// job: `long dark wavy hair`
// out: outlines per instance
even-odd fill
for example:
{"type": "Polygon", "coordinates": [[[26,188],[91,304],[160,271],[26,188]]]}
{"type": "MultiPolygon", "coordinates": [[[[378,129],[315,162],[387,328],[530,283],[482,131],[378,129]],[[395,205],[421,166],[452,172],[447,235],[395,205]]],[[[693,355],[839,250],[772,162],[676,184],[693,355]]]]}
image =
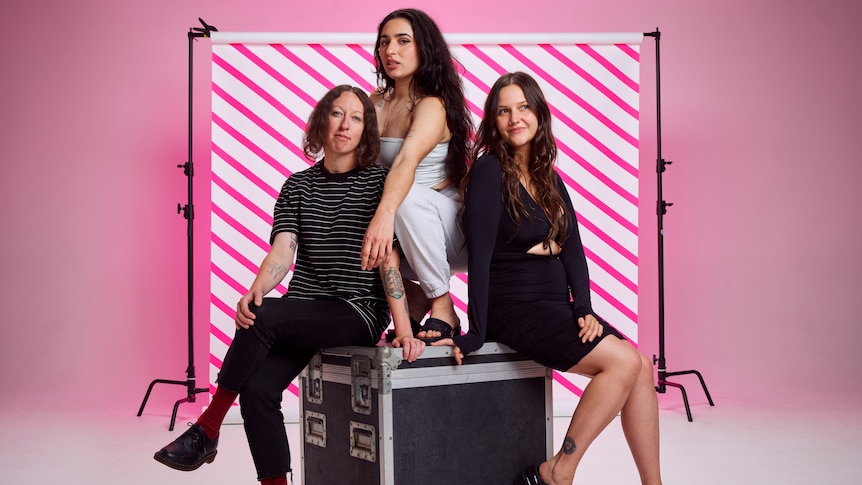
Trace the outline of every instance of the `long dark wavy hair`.
{"type": "MultiPolygon", "coordinates": [[[[564,201],[558,189],[555,167],[557,152],[556,142],[551,129],[551,116],[550,109],[541,89],[531,76],[522,72],[506,73],[496,81],[489,93],[485,103],[483,117],[478,129],[472,153],[474,161],[484,154],[494,154],[499,160],[503,173],[504,197],[501,193],[509,214],[519,226],[522,216],[529,217],[520,195],[519,169],[513,149],[503,138],[497,127],[497,114],[501,89],[514,84],[523,90],[529,108],[537,117],[537,132],[531,143],[531,159],[527,161],[527,170],[535,190],[536,201],[550,222],[551,228],[544,243],[555,241],[562,246],[565,241],[570,221],[564,201]]],[[[466,179],[461,189],[466,188],[466,179]]]]}
{"type": "Polygon", "coordinates": [[[363,106],[363,129],[360,141],[356,149],[357,161],[361,167],[366,168],[375,164],[379,156],[380,148],[380,138],[376,112],[368,95],[360,88],[348,85],[340,85],[333,88],[322,97],[313,110],[308,120],[303,141],[303,150],[307,159],[314,162],[323,151],[327,139],[329,127],[329,117],[333,108],[333,102],[345,92],[350,91],[357,95],[363,106]]]}
{"type": "Polygon", "coordinates": [[[374,52],[379,94],[386,96],[393,91],[396,82],[386,74],[380,54],[380,41],[382,30],[387,22],[393,19],[400,18],[407,20],[413,28],[415,44],[419,53],[419,66],[412,78],[409,90],[413,107],[425,96],[439,97],[443,102],[446,113],[446,121],[451,134],[448,153],[445,163],[448,177],[456,184],[460,184],[467,172],[468,164],[469,145],[472,133],[472,120],[465,103],[463,89],[460,76],[455,66],[454,60],[438,26],[425,12],[415,9],[409,8],[394,11],[385,17],[379,24],[374,52]]]}

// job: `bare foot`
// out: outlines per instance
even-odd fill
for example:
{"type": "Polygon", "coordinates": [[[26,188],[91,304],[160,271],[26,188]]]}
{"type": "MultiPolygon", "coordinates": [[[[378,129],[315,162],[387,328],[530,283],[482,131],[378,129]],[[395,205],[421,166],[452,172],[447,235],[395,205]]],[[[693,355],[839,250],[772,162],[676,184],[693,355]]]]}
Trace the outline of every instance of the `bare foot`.
{"type": "MultiPolygon", "coordinates": [[[[445,323],[454,329],[458,328],[460,324],[460,320],[454,308],[454,304],[448,292],[430,300],[430,318],[434,318],[445,323]]],[[[437,330],[425,330],[417,333],[417,338],[437,338],[443,336],[441,332],[437,330]]]]}
{"type": "Polygon", "coordinates": [[[562,470],[562,467],[557,467],[558,461],[557,455],[550,460],[539,465],[538,467],[540,478],[549,485],[570,485],[573,483],[574,475],[562,470]]]}

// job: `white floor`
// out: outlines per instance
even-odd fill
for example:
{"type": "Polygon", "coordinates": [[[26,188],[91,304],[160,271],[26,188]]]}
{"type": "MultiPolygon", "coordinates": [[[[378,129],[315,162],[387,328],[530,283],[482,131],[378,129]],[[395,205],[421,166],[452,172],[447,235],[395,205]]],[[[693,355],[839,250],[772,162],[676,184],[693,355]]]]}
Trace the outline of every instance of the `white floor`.
{"type": "MultiPolygon", "coordinates": [[[[799,402],[786,399],[759,403],[718,401],[715,408],[697,399],[691,404],[695,422],[687,422],[680,398],[670,392],[660,395],[663,478],[666,485],[772,484],[791,485],[862,485],[862,406],[854,399],[833,400],[802,395],[799,402]]],[[[0,420],[0,485],[88,484],[163,485],[176,484],[255,484],[255,474],[241,425],[224,425],[217,460],[194,472],[177,472],[153,461],[152,454],[179,433],[193,417],[181,414],[174,432],[167,431],[171,407],[148,407],[143,417],[135,417],[135,410],[68,413],[41,411],[21,402],[14,406],[6,402],[0,420]]],[[[617,419],[590,448],[576,477],[575,484],[638,484],[638,480],[617,419]]],[[[287,424],[295,469],[299,469],[298,424],[287,424]]],[[[569,418],[555,417],[555,447],[559,446],[569,418]]],[[[300,483],[299,471],[294,474],[295,483],[300,483]]]]}

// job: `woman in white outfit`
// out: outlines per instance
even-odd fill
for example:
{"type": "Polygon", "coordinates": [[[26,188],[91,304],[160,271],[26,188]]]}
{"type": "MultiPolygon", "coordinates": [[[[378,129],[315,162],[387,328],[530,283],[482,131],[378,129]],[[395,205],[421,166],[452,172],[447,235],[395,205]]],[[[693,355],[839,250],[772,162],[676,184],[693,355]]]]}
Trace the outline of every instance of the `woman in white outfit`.
{"type": "Polygon", "coordinates": [[[415,280],[419,286],[406,284],[415,333],[428,341],[460,334],[460,322],[449,293],[451,275],[466,270],[466,251],[458,214],[461,204],[459,186],[466,173],[472,122],[464,101],[463,89],[449,49],[437,25],[426,13],[414,9],[401,9],[391,13],[379,24],[375,52],[379,88],[370,96],[377,110],[381,139],[381,162],[390,169],[385,184],[383,197],[367,230],[362,251],[363,268],[367,270],[377,267],[392,248],[392,233],[396,233],[405,261],[402,269],[405,279],[415,280]],[[416,325],[429,310],[431,315],[420,329],[416,325]]]}

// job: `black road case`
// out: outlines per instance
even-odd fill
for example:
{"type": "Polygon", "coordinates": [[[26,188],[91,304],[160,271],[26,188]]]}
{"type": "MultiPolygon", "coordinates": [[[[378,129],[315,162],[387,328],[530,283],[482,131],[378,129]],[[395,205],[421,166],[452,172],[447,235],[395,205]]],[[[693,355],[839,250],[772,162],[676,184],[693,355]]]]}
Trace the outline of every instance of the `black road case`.
{"type": "Polygon", "coordinates": [[[327,349],[318,353],[301,375],[300,411],[302,479],[303,485],[371,485],[510,484],[516,475],[529,465],[543,461],[553,454],[552,409],[552,374],[550,370],[500,344],[486,343],[483,347],[468,356],[462,366],[455,365],[450,347],[427,347],[421,358],[411,364],[401,360],[401,351],[386,344],[375,347],[346,347],[327,349]]]}

